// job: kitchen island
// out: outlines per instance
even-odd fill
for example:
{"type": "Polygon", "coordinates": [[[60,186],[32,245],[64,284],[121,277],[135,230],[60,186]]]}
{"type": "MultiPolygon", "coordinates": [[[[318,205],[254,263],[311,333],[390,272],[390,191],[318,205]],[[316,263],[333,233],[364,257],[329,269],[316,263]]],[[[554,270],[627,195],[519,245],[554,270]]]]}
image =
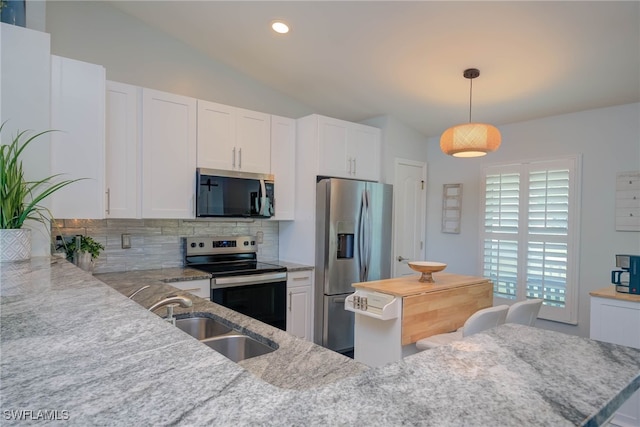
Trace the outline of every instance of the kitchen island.
{"type": "Polygon", "coordinates": [[[412,275],[382,280],[354,283],[355,293],[347,298],[344,308],[355,313],[354,332],[354,352],[355,360],[374,367],[397,361],[418,351],[414,344],[419,340],[433,335],[455,331],[474,313],[483,308],[491,307],[493,302],[493,286],[491,280],[481,277],[440,272],[433,273],[434,283],[419,282],[420,275],[412,275]]]}
{"type": "MultiPolygon", "coordinates": [[[[451,345],[410,356],[402,361],[373,369],[363,369],[356,362],[345,360],[345,367],[353,363],[352,374],[309,389],[295,390],[275,386],[185,334],[89,274],[61,259],[35,258],[28,262],[0,263],[1,326],[0,355],[0,388],[3,425],[21,425],[27,420],[57,419],[60,425],[362,425],[492,425],[511,426],[534,425],[601,425],[640,385],[640,350],[518,325],[505,325],[485,333],[480,333],[451,345]]],[[[279,347],[272,353],[303,370],[313,370],[331,362],[317,358],[309,361],[294,345],[278,344],[279,334],[274,331],[271,337],[279,347]]]]}

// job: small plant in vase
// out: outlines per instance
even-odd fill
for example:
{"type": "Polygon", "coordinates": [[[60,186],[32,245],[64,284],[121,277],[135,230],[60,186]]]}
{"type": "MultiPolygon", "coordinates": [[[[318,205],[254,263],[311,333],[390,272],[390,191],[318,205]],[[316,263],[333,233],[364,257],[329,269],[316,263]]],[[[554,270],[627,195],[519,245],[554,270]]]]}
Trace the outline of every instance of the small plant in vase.
{"type": "Polygon", "coordinates": [[[99,256],[101,251],[105,249],[103,245],[95,241],[91,236],[77,236],[69,242],[63,242],[61,246],[65,251],[67,259],[86,271],[92,271],[95,265],[95,261],[99,256]]]}

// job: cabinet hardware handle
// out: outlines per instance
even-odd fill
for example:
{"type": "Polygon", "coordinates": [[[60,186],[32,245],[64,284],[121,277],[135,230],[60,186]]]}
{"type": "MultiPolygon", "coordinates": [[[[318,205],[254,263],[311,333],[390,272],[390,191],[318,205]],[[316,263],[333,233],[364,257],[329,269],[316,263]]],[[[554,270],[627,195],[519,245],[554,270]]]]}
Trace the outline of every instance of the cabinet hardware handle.
{"type": "Polygon", "coordinates": [[[356,175],[356,169],[357,163],[356,165],[357,159],[358,158],[353,158],[353,175],[356,175]]]}
{"type": "Polygon", "coordinates": [[[401,262],[405,260],[408,260],[408,258],[404,258],[403,256],[398,256],[397,259],[397,261],[401,262]]]}
{"type": "Polygon", "coordinates": [[[235,168],[236,152],[236,148],[234,147],[232,151],[233,155],[232,156],[232,167],[235,168]]]}
{"type": "Polygon", "coordinates": [[[292,305],[292,292],[289,292],[289,305],[288,310],[291,311],[292,305]]]}
{"type": "Polygon", "coordinates": [[[294,277],[293,280],[295,281],[299,281],[311,279],[310,278],[309,276],[304,276],[306,277],[294,277]]]}
{"type": "Polygon", "coordinates": [[[106,193],[107,199],[107,203],[106,214],[109,215],[110,215],[110,188],[107,188],[106,193]]]}
{"type": "Polygon", "coordinates": [[[242,150],[240,147],[239,152],[239,159],[238,168],[240,169],[242,168],[241,164],[242,160],[242,150]]]}

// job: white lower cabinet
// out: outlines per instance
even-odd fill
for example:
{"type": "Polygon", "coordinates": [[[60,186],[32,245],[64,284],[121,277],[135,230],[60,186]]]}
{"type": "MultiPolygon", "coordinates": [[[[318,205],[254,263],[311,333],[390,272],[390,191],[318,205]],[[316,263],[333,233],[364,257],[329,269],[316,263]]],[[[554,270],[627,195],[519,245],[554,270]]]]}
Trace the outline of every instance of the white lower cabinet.
{"type": "Polygon", "coordinates": [[[184,291],[205,299],[210,300],[210,279],[203,279],[199,280],[195,280],[175,282],[166,283],[172,286],[180,289],[184,291]]]}
{"type": "Polygon", "coordinates": [[[293,271],[287,274],[287,308],[286,331],[299,338],[309,341],[313,341],[312,330],[312,282],[313,270],[293,271]]]}
{"type": "MultiPolygon", "coordinates": [[[[590,335],[591,339],[617,344],[640,349],[640,297],[631,295],[622,294],[616,295],[612,287],[597,291],[591,292],[590,335]],[[595,295],[610,295],[614,297],[600,297],[595,295]]],[[[612,425],[625,427],[640,426],[640,391],[636,391],[621,407],[610,421],[612,425]]]]}

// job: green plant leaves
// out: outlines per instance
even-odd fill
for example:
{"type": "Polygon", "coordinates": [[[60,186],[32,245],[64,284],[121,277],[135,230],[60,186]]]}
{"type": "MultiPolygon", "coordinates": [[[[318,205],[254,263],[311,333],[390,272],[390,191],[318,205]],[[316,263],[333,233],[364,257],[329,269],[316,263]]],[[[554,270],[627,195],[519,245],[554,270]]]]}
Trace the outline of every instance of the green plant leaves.
{"type": "MultiPolygon", "coordinates": [[[[64,187],[84,178],[54,182],[59,175],[53,175],[37,181],[25,181],[24,173],[20,156],[27,146],[38,137],[54,130],[47,130],[28,137],[28,131],[18,132],[10,144],[0,144],[0,229],[16,229],[21,228],[25,220],[29,219],[45,223],[51,216],[50,210],[40,204],[45,198],[64,187]]],[[[6,122],[0,125],[1,132],[6,122]]]]}

